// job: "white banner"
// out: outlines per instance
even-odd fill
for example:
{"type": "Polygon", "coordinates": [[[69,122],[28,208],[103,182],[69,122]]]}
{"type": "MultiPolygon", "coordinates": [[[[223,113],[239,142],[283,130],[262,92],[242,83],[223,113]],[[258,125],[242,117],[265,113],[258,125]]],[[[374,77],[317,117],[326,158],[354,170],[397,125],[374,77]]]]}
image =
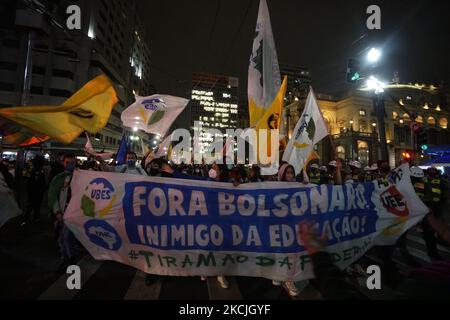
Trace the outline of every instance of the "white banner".
{"type": "Polygon", "coordinates": [[[96,260],[113,260],[132,266],[145,272],[162,275],[192,276],[235,275],[261,277],[282,281],[308,279],[313,277],[311,258],[304,249],[298,235],[298,223],[304,220],[314,221],[320,233],[328,238],[328,250],[339,267],[345,268],[358,259],[375,244],[393,244],[402,233],[420,221],[428,210],[415,193],[410,180],[409,166],[403,165],[394,171],[387,186],[375,182],[340,186],[326,185],[304,185],[296,183],[271,182],[245,184],[235,187],[228,183],[186,180],[86,171],[75,171],[72,181],[72,198],[65,214],[65,222],[96,260]]]}

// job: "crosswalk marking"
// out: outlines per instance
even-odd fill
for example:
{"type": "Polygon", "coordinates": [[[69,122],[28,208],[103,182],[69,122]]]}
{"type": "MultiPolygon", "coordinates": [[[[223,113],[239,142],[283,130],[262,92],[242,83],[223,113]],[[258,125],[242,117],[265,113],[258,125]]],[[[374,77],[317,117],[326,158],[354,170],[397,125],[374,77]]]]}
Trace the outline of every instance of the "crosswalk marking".
{"type": "Polygon", "coordinates": [[[138,270],[135,275],[133,279],[127,292],[124,297],[124,300],[158,300],[161,291],[162,281],[160,277],[151,285],[147,286],[145,282],[146,274],[143,272],[138,270]]]}
{"type": "MultiPolygon", "coordinates": [[[[425,246],[425,242],[421,235],[419,234],[408,234],[408,240],[412,241],[413,242],[421,244],[425,246]]],[[[450,248],[438,244],[437,246],[438,250],[447,254],[450,255],[450,248]]]]}
{"type": "Polygon", "coordinates": [[[243,299],[236,280],[234,277],[226,277],[229,284],[229,288],[225,289],[221,287],[216,277],[207,277],[207,284],[209,296],[211,300],[241,300],[243,299]]]}
{"type": "MultiPolygon", "coordinates": [[[[74,298],[81,290],[68,290],[66,282],[69,276],[68,274],[63,274],[37,299],[40,300],[70,300],[74,298]]],[[[101,265],[103,261],[97,261],[93,259],[89,254],[83,258],[77,263],[81,270],[81,289],[88,280],[98,269],[101,265]]]]}
{"type": "MultiPolygon", "coordinates": [[[[67,289],[66,282],[69,275],[65,274],[61,275],[38,299],[43,300],[53,299],[68,300],[80,297],[83,293],[84,286],[88,281],[99,269],[104,261],[97,261],[88,255],[79,261],[77,265],[81,268],[81,280],[82,290],[71,290],[67,289]]],[[[129,285],[123,298],[125,300],[159,300],[164,284],[161,277],[157,281],[148,287],[145,282],[146,275],[144,272],[137,270],[129,285]]],[[[239,278],[229,276],[226,278],[229,283],[229,289],[223,289],[218,282],[216,277],[211,277],[207,278],[207,289],[210,300],[242,300],[243,296],[239,287],[238,282],[239,278]]],[[[420,232],[413,231],[408,234],[407,241],[407,249],[410,254],[423,264],[427,264],[432,260],[427,256],[425,243],[421,236],[420,232]]],[[[383,290],[375,290],[371,291],[366,288],[366,278],[360,276],[356,276],[354,281],[359,283],[358,290],[370,299],[374,300],[394,298],[394,292],[383,283],[383,290]]],[[[297,284],[300,294],[296,297],[290,297],[294,300],[321,300],[323,299],[319,291],[310,283],[303,286],[301,282],[297,284]]],[[[405,274],[412,268],[404,260],[398,251],[392,256],[400,272],[405,274]]],[[[368,253],[365,258],[374,263],[383,265],[381,260],[374,253],[368,253]]],[[[445,256],[449,256],[450,252],[449,248],[444,246],[439,245],[438,250],[445,256]]],[[[285,291],[288,292],[287,288],[283,286],[285,291]]]]}
{"type": "MultiPolygon", "coordinates": [[[[311,281],[301,281],[296,284],[296,288],[297,287],[299,291],[299,295],[295,297],[290,297],[294,300],[304,301],[317,300],[323,300],[323,299],[320,293],[310,282],[311,281]]],[[[289,292],[285,286],[283,286],[288,293],[290,293],[289,292]]]]}

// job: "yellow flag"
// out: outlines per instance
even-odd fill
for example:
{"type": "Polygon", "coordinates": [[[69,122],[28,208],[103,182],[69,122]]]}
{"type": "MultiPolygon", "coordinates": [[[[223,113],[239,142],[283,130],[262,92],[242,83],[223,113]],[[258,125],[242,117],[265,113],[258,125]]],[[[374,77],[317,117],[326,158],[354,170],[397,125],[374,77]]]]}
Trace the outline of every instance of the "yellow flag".
{"type": "MultiPolygon", "coordinates": [[[[95,133],[99,131],[107,124],[112,108],[118,101],[116,93],[110,80],[105,75],[100,75],[86,84],[77,92],[61,105],[57,106],[20,106],[0,109],[0,116],[8,120],[21,127],[21,131],[31,131],[36,135],[41,137],[41,139],[30,139],[30,141],[44,141],[48,139],[53,139],[63,143],[69,144],[84,131],[95,133]]],[[[10,141],[20,141],[16,132],[11,132],[11,137],[10,141]]],[[[8,133],[5,138],[8,140],[8,133]]]]}
{"type": "MultiPolygon", "coordinates": [[[[271,138],[270,129],[279,130],[281,121],[281,114],[284,103],[284,99],[287,87],[287,76],[285,76],[279,91],[275,99],[270,106],[261,117],[257,123],[256,126],[257,137],[259,138],[259,130],[264,129],[268,130],[267,139],[267,156],[270,157],[271,155],[271,138]]],[[[257,144],[260,145],[260,143],[257,144]]]]}

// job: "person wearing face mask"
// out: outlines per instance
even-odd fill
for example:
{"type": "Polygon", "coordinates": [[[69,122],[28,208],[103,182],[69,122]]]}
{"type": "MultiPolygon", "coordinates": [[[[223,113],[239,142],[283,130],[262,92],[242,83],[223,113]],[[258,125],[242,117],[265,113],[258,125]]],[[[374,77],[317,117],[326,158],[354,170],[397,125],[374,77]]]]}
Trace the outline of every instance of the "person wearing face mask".
{"type": "MultiPolygon", "coordinates": [[[[287,163],[283,163],[280,167],[278,173],[278,181],[287,182],[296,182],[296,177],[295,170],[293,166],[287,163]]],[[[299,295],[299,291],[296,285],[293,281],[286,281],[288,282],[284,282],[284,284],[288,290],[290,296],[295,297],[299,295]]],[[[283,282],[274,280],[272,282],[274,286],[281,286],[283,282]]],[[[302,281],[302,282],[298,283],[303,286],[306,283],[302,281]]]]}
{"type": "Polygon", "coordinates": [[[71,190],[70,185],[73,173],[76,166],[76,158],[74,154],[68,153],[64,155],[62,163],[63,163],[65,170],[61,173],[54,177],[50,184],[48,194],[48,204],[55,221],[55,231],[61,255],[61,263],[57,271],[64,271],[70,265],[76,263],[76,241],[74,236],[70,229],[65,225],[63,216],[66,208],[70,201],[71,197],[71,190]]]}
{"type": "Polygon", "coordinates": [[[136,164],[137,158],[137,157],[136,153],[129,151],[126,156],[126,162],[124,165],[114,166],[110,166],[105,163],[104,160],[99,157],[97,157],[97,159],[100,163],[101,168],[103,171],[110,172],[124,173],[136,175],[147,175],[144,169],[138,165],[136,164]]]}

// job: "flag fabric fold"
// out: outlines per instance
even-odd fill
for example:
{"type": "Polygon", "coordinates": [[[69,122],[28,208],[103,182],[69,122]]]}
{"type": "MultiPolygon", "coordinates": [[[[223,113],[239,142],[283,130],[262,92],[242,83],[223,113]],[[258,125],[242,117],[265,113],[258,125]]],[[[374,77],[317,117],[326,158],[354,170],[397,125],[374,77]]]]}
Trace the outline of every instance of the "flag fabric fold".
{"type": "MultiPolygon", "coordinates": [[[[258,163],[261,167],[261,173],[264,175],[272,175],[277,173],[279,164],[278,157],[269,164],[261,163],[259,149],[267,147],[267,157],[271,158],[272,154],[271,136],[270,130],[280,130],[281,121],[287,84],[286,76],[282,84],[276,49],[271,25],[269,12],[266,0],[260,0],[259,8],[254,40],[249,64],[248,77],[248,103],[250,123],[250,127],[256,129],[258,145],[254,150],[258,150],[258,163]],[[259,141],[260,130],[269,130],[267,134],[267,141],[259,141]]],[[[279,143],[277,142],[276,151],[278,152],[279,143]]]]}
{"type": "Polygon", "coordinates": [[[157,94],[147,97],[135,97],[135,102],[122,112],[121,119],[124,126],[142,130],[148,133],[157,134],[161,136],[165,136],[175,120],[188,104],[189,100],[183,98],[166,95],[161,95],[157,94]]]}
{"type": "Polygon", "coordinates": [[[291,138],[287,146],[283,156],[283,160],[294,166],[297,174],[304,166],[306,161],[313,151],[314,146],[329,134],[328,130],[318,105],[314,93],[312,89],[311,89],[307,98],[304,110],[299,120],[296,125],[291,138]]]}
{"type": "Polygon", "coordinates": [[[267,110],[271,106],[279,91],[281,84],[281,80],[276,49],[274,40],[272,30],[268,8],[265,0],[260,0],[259,10],[258,15],[252,51],[250,58],[248,77],[248,97],[249,105],[250,127],[254,127],[267,110]]]}
{"type": "Polygon", "coordinates": [[[5,138],[7,142],[21,146],[25,146],[45,141],[51,139],[67,144],[70,144],[75,139],[84,131],[95,133],[101,130],[107,123],[113,107],[118,101],[116,92],[110,80],[104,75],[100,75],[87,83],[78,91],[61,105],[57,106],[20,106],[4,108],[0,108],[0,117],[15,124],[4,131],[6,134],[5,138]]]}

